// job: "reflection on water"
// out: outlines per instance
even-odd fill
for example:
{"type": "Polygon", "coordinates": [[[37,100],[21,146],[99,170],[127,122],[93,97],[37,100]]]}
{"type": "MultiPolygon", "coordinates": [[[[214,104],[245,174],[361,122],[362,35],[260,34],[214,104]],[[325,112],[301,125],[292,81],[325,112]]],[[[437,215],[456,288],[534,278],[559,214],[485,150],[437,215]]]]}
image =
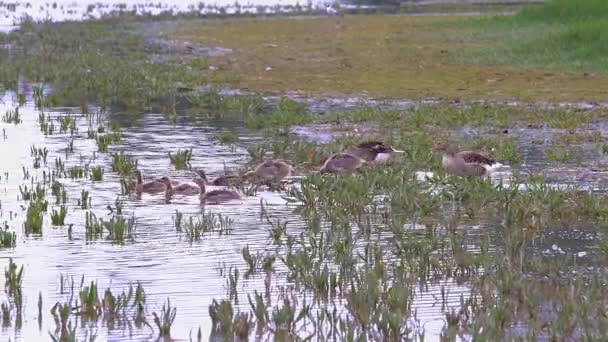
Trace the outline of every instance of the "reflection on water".
{"type": "MultiPolygon", "coordinates": [[[[24,289],[26,316],[22,330],[0,329],[0,336],[26,341],[44,340],[56,326],[47,314],[38,328],[36,300],[40,292],[43,299],[43,313],[48,313],[55,302],[67,300],[65,294],[60,294],[60,275],[77,283],[84,274],[86,281],[97,281],[100,290],[110,287],[118,292],[140,281],[147,293],[148,313],[159,310],[167,296],[177,309],[177,318],[172,330],[173,338],[188,338],[189,333],[201,326],[205,337],[211,329],[208,308],[214,298],[224,298],[227,289],[219,271],[230,265],[242,265],[241,249],[248,246],[253,251],[265,251],[271,248],[270,226],[261,216],[261,200],[270,216],[288,223],[289,235],[296,235],[304,230],[305,224],[295,212],[296,206],[287,204],[281,193],[262,190],[255,196],[222,205],[208,206],[205,210],[226,215],[235,221],[232,232],[226,235],[208,234],[199,242],[191,243],[175,230],[173,220],[177,209],[187,218],[203,212],[196,197],[177,196],[167,205],[162,195],[145,195],[140,200],[121,195],[120,179],[110,169],[110,152],[123,151],[138,160],[138,167],[148,178],[166,175],[186,182],[193,177],[192,171],[175,171],[167,155],[179,149],[193,149],[192,167],[205,170],[211,179],[224,173],[226,169],[242,168],[249,160],[246,147],[260,141],[261,137],[229,122],[239,132],[240,142],[232,147],[217,143],[216,134],[228,124],[210,121],[198,126],[168,124],[160,115],[147,114],[122,131],[124,137],[120,143],[110,146],[109,153],[97,153],[95,140],[87,139],[88,125],[98,126],[73,108],[45,111],[52,119],[70,112],[76,119],[78,131],[73,137],[66,133],[43,136],[37,122],[39,113],[28,100],[20,111],[22,122],[18,125],[2,122],[3,137],[0,146],[2,157],[0,200],[2,218],[10,227],[21,227],[25,212],[22,201],[18,201],[20,184],[34,184],[41,180],[43,170],[52,169],[54,160],[62,158],[66,168],[82,165],[101,166],[105,172],[103,181],[60,179],[68,191],[68,214],[65,225],[73,225],[70,233],[68,227],[54,227],[45,219],[42,237],[26,236],[17,228],[17,246],[12,250],[1,250],[2,268],[6,267],[9,257],[13,257],[18,265],[25,265],[24,289]],[[118,245],[105,241],[86,241],[84,230],[85,212],[76,204],[82,189],[88,190],[92,199],[91,211],[101,218],[108,217],[117,197],[123,201],[125,214],[136,217],[135,242],[118,245]],[[33,146],[49,149],[46,166],[34,170],[29,149],[33,146]],[[66,152],[66,146],[73,140],[73,152],[66,152]],[[29,170],[31,179],[24,179],[24,170],[29,170]]],[[[466,283],[444,278],[423,283],[415,293],[412,309],[427,337],[438,336],[444,326],[445,307],[458,309],[461,298],[471,292],[466,283]]],[[[559,236],[549,237],[541,247],[551,253],[570,253],[578,256],[592,238],[581,231],[569,230],[570,237],[559,236]]],[[[99,340],[149,340],[157,334],[150,328],[130,330],[111,330],[97,326],[99,340]]],[[[542,152],[522,146],[524,166],[516,171],[542,171],[542,152]]],[[[545,170],[548,180],[559,180],[556,186],[575,184],[578,171],[571,169],[545,170]]],[[[240,281],[239,289],[246,293],[265,288],[263,276],[258,274],[240,281]]],[[[17,100],[14,93],[6,93],[0,103],[0,114],[14,108],[17,100]]],[[[469,237],[483,236],[484,226],[467,227],[469,237]]],[[[285,279],[287,268],[277,261],[275,279],[285,279]]],[[[378,238],[391,244],[391,235],[378,238]]],[[[274,291],[285,284],[271,284],[274,291]]],[[[592,188],[598,184],[591,180],[587,185],[592,188]]],[[[421,180],[430,174],[421,172],[421,180]]],[[[248,306],[244,299],[240,305],[248,306]]]]}
{"type": "MultiPolygon", "coordinates": [[[[307,4],[294,0],[251,0],[242,3],[229,0],[216,0],[212,2],[204,2],[197,0],[173,0],[153,1],[131,0],[81,0],[77,1],[71,0],[32,0],[28,1],[18,1],[0,2],[0,32],[13,29],[25,16],[38,21],[45,20],[60,21],[99,18],[114,12],[130,12],[140,15],[158,15],[164,13],[178,14],[183,13],[224,13],[228,14],[239,13],[257,13],[261,10],[270,12],[277,11],[289,12],[288,7],[299,4],[303,6],[307,4]],[[279,9],[274,8],[279,5],[279,9]]],[[[318,1],[309,1],[312,7],[316,5],[318,1]]]]}
{"type": "MultiPolygon", "coordinates": [[[[12,227],[20,227],[25,213],[18,199],[19,185],[30,184],[33,180],[24,180],[22,168],[28,168],[34,182],[41,180],[42,172],[31,167],[30,146],[45,147],[50,151],[46,161],[51,168],[56,158],[63,158],[66,168],[79,165],[102,166],[105,170],[103,182],[98,183],[85,180],[60,179],[68,191],[68,213],[66,224],[73,224],[72,240],[68,239],[67,227],[52,227],[47,218],[41,238],[27,237],[17,228],[17,248],[1,251],[3,269],[8,263],[8,257],[15,257],[16,263],[25,265],[24,295],[28,304],[25,317],[37,316],[35,301],[40,290],[45,301],[43,310],[46,314],[55,302],[66,299],[58,294],[60,274],[67,278],[74,277],[78,283],[81,276],[97,281],[100,289],[110,286],[118,290],[140,280],[148,294],[150,309],[158,311],[164,299],[169,296],[178,310],[174,337],[187,337],[189,330],[202,325],[204,331],[210,331],[206,310],[213,297],[221,297],[224,293],[224,283],[217,281],[220,262],[229,265],[242,262],[241,249],[247,245],[264,247],[268,241],[267,225],[260,222],[260,199],[277,216],[288,216],[293,211],[277,193],[263,191],[240,202],[207,207],[209,211],[226,214],[235,221],[233,234],[220,236],[213,235],[205,236],[203,242],[191,244],[175,231],[172,218],[177,208],[186,218],[201,212],[197,197],[175,196],[170,205],[166,204],[162,195],[144,195],[141,200],[122,197],[125,212],[137,218],[135,241],[124,246],[113,245],[108,241],[86,242],[84,234],[85,211],[76,205],[81,189],[88,189],[92,198],[92,211],[100,218],[108,217],[107,206],[112,206],[121,190],[118,177],[110,171],[110,155],[95,153],[97,146],[94,140],[86,139],[88,120],[83,117],[78,117],[78,133],[74,138],[74,153],[65,154],[65,148],[71,140],[69,133],[43,137],[37,126],[38,113],[29,102],[20,111],[23,123],[16,125],[4,123],[0,124],[5,133],[0,149],[3,156],[2,173],[2,217],[12,227]]],[[[209,127],[195,127],[165,125],[159,116],[148,115],[140,121],[141,125],[126,129],[121,144],[110,147],[110,152],[115,149],[125,149],[138,161],[140,170],[150,177],[168,175],[180,180],[190,180],[193,175],[187,171],[175,171],[166,155],[179,149],[192,148],[194,152],[191,164],[196,168],[203,168],[212,177],[224,173],[224,167],[232,168],[246,164],[247,151],[241,146],[232,147],[220,145],[215,141],[216,129],[209,127]]],[[[54,323],[48,320],[44,321],[42,330],[38,330],[36,320],[26,320],[20,334],[24,341],[48,339],[48,331],[54,329],[54,323]]],[[[1,113],[14,107],[14,94],[7,94],[2,98],[1,113]]],[[[113,340],[129,337],[122,331],[100,333],[100,339],[104,341],[106,335],[113,340]]],[[[134,333],[147,340],[151,331],[142,330],[134,333]]],[[[245,145],[258,139],[253,136],[241,136],[245,145]]],[[[52,117],[65,114],[66,107],[60,112],[47,112],[52,117]]],[[[3,330],[1,335],[12,336],[13,331],[3,330]]],[[[290,229],[297,229],[297,222],[290,222],[290,229]]],[[[254,278],[244,283],[259,281],[254,278]]]]}

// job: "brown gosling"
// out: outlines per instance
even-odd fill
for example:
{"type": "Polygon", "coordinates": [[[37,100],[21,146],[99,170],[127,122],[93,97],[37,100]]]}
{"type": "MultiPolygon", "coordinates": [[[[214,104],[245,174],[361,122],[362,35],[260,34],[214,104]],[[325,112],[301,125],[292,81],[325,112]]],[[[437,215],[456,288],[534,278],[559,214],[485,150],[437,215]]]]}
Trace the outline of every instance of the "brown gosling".
{"type": "Polygon", "coordinates": [[[138,194],[145,193],[156,194],[165,191],[165,186],[164,182],[156,180],[144,183],[143,180],[142,174],[138,169],[136,172],[137,181],[135,189],[138,194]]]}
{"type": "Polygon", "coordinates": [[[186,183],[179,183],[174,186],[175,182],[171,180],[167,177],[162,177],[161,180],[166,188],[165,192],[170,192],[170,195],[178,194],[181,195],[196,195],[200,193],[200,189],[198,185],[194,185],[186,183]]]}
{"type": "Polygon", "coordinates": [[[238,175],[224,175],[217,178],[212,181],[209,181],[204,171],[203,170],[199,170],[195,172],[205,181],[207,185],[220,186],[236,186],[241,183],[242,177],[238,175]]]}
{"type": "Polygon", "coordinates": [[[193,182],[199,186],[200,190],[200,194],[199,196],[201,204],[218,203],[238,199],[242,198],[238,192],[229,190],[213,190],[206,193],[206,181],[200,177],[193,178],[193,182]]]}
{"type": "Polygon", "coordinates": [[[247,172],[245,175],[247,177],[257,177],[258,179],[267,180],[278,181],[282,180],[293,173],[293,169],[291,165],[282,160],[267,160],[257,166],[254,171],[247,172]]]}
{"type": "Polygon", "coordinates": [[[327,159],[321,167],[319,171],[322,174],[330,173],[339,174],[348,174],[353,172],[358,169],[365,164],[365,161],[357,156],[351,154],[345,153],[339,153],[333,155],[327,159]]]}

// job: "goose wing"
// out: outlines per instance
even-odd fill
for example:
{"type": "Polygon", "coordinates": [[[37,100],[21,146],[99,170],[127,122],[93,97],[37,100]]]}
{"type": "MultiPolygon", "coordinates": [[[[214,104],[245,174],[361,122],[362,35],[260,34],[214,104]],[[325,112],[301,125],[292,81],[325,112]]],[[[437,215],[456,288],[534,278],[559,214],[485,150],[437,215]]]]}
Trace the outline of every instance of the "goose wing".
{"type": "Polygon", "coordinates": [[[479,153],[470,151],[463,151],[458,153],[458,156],[462,157],[466,163],[472,163],[491,166],[497,163],[496,162],[496,161],[485,156],[479,153]]]}

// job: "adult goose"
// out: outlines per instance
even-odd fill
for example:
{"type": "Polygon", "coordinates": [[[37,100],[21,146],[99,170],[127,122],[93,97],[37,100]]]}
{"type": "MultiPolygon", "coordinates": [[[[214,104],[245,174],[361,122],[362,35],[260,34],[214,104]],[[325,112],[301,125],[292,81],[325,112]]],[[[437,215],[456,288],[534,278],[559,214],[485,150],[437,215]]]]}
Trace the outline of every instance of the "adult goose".
{"type": "Polygon", "coordinates": [[[470,151],[459,151],[457,146],[442,144],[435,144],[433,147],[433,151],[443,153],[442,165],[448,174],[456,176],[484,176],[489,175],[493,172],[506,167],[505,165],[498,163],[494,160],[487,157],[479,153],[470,151]]]}
{"type": "Polygon", "coordinates": [[[368,162],[385,163],[389,161],[394,153],[403,153],[404,151],[394,149],[393,147],[384,143],[380,141],[367,141],[359,144],[344,151],[344,153],[356,156],[365,161],[368,162]]]}

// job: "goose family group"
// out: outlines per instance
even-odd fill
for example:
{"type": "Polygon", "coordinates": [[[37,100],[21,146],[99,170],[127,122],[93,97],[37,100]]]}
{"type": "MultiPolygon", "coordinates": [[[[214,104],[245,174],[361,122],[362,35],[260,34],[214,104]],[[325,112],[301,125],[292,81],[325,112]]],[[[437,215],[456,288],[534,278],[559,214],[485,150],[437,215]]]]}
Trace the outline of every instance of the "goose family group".
{"type": "MultiPolygon", "coordinates": [[[[202,204],[213,204],[242,198],[240,193],[230,189],[245,180],[271,181],[278,182],[293,174],[294,168],[283,160],[266,160],[260,164],[253,170],[241,175],[224,175],[210,181],[203,171],[197,171],[198,175],[192,179],[192,183],[180,183],[165,176],[145,183],[140,170],[136,172],[136,180],[135,191],[139,197],[142,193],[155,194],[164,193],[168,201],[173,195],[182,195],[191,196],[198,195],[202,204]],[[217,186],[226,188],[207,191],[207,186],[217,186]]],[[[380,165],[388,163],[395,153],[404,153],[380,141],[367,141],[332,155],[323,161],[318,171],[321,174],[350,174],[365,165],[380,165]]],[[[442,165],[447,174],[464,177],[485,176],[503,167],[507,167],[480,153],[471,151],[460,151],[456,145],[436,144],[431,148],[435,152],[442,153],[442,165]]]]}

